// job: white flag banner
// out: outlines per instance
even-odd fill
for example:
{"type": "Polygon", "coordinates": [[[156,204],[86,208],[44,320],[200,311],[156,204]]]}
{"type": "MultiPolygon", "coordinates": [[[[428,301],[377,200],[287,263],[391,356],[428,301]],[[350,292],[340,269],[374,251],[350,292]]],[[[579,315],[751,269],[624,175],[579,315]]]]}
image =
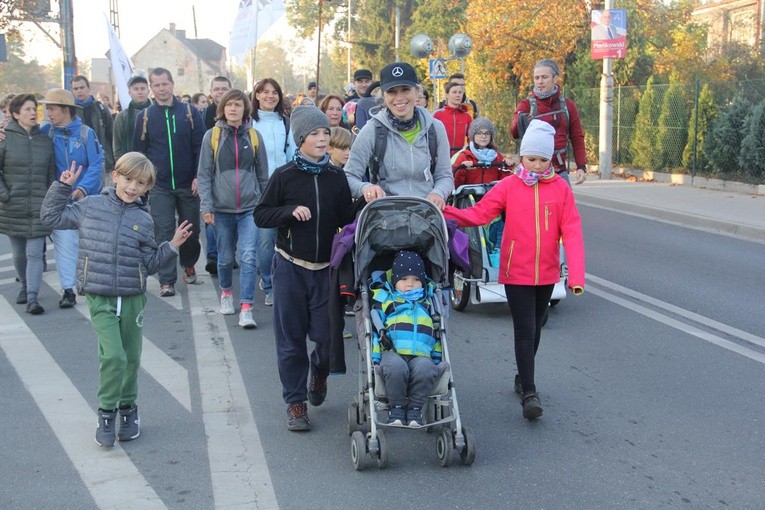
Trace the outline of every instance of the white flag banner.
{"type": "Polygon", "coordinates": [[[229,54],[241,63],[246,53],[256,45],[270,27],[284,15],[285,11],[284,0],[239,0],[239,6],[230,37],[229,46],[229,54]]]}
{"type": "Polygon", "coordinates": [[[114,77],[114,81],[117,91],[121,107],[126,110],[131,100],[128,90],[128,83],[133,71],[133,66],[105,13],[104,16],[106,22],[109,35],[110,45],[110,56],[111,66],[114,77]]]}

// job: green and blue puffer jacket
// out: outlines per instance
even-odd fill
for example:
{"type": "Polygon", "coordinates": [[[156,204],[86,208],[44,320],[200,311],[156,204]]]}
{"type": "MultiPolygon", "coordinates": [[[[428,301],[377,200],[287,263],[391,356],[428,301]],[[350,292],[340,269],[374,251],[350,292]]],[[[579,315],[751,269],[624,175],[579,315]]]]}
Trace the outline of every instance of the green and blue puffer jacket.
{"type": "MultiPolygon", "coordinates": [[[[390,270],[386,272],[374,272],[370,286],[372,293],[372,307],[371,314],[377,315],[378,321],[373,318],[373,324],[383,324],[396,352],[401,355],[431,357],[436,364],[440,363],[442,356],[441,340],[436,337],[430,310],[435,287],[435,283],[430,280],[426,282],[423,298],[417,301],[409,301],[405,299],[390,284],[391,274],[390,270]]],[[[380,342],[379,331],[373,330],[373,347],[371,357],[373,363],[380,363],[383,347],[380,342]]]]}

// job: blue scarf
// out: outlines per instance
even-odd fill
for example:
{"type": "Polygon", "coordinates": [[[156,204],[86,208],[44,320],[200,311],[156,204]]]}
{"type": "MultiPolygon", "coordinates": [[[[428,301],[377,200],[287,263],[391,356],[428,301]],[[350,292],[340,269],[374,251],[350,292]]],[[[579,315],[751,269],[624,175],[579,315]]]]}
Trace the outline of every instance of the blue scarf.
{"type": "Polygon", "coordinates": [[[403,292],[396,290],[394,292],[394,296],[405,300],[409,302],[413,302],[421,300],[424,296],[424,288],[418,288],[403,292]]]}
{"type": "Polygon", "coordinates": [[[82,101],[75,99],[75,103],[80,106],[84,108],[86,108],[90,106],[95,100],[95,98],[91,95],[84,101],[82,101]]]}
{"type": "Polygon", "coordinates": [[[469,147],[471,151],[477,158],[479,163],[483,165],[489,165],[496,159],[497,155],[497,151],[489,147],[481,148],[477,148],[471,140],[469,147]]]}
{"type": "Polygon", "coordinates": [[[301,171],[316,175],[322,173],[327,167],[329,163],[329,153],[325,154],[320,161],[316,162],[311,161],[305,158],[300,151],[296,151],[294,157],[294,162],[301,171]]]}

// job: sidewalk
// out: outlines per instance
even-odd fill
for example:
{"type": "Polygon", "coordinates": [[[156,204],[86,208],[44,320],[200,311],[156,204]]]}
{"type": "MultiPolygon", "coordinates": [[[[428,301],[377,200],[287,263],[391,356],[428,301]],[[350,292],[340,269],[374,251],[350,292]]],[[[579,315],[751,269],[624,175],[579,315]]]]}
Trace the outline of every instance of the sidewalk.
{"type": "Polygon", "coordinates": [[[599,180],[597,176],[589,175],[585,183],[573,186],[577,202],[584,205],[599,206],[631,214],[639,215],[688,226],[758,241],[765,242],[765,196],[697,188],[691,186],[652,182],[631,182],[618,177],[608,180],[599,180]]]}

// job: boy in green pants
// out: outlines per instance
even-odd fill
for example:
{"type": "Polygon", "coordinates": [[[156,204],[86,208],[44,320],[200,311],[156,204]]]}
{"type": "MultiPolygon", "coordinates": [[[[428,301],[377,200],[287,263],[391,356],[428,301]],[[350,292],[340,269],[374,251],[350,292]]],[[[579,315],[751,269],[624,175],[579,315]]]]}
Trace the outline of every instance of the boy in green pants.
{"type": "Polygon", "coordinates": [[[156,246],[153,221],[142,198],[154,184],[156,178],[153,164],[139,152],[128,152],[117,161],[112,177],[115,186],[104,189],[100,195],[89,196],[78,202],[69,201],[73,185],[83,168],[75,169],[75,164],[61,175],[60,182],[54,182],[46,194],[41,211],[42,223],[51,229],[79,229],[78,292],[86,295],[92,323],[98,336],[99,356],[98,426],[95,439],[99,446],[113,446],[116,438],[115,427],[118,411],[120,419],[119,441],[129,441],[140,436],[140,421],[137,408],[137,377],[142,347],[143,314],[146,301],[146,278],[178,255],[177,248],[190,237],[192,225],[185,221],[178,227],[172,240],[156,246]]]}

